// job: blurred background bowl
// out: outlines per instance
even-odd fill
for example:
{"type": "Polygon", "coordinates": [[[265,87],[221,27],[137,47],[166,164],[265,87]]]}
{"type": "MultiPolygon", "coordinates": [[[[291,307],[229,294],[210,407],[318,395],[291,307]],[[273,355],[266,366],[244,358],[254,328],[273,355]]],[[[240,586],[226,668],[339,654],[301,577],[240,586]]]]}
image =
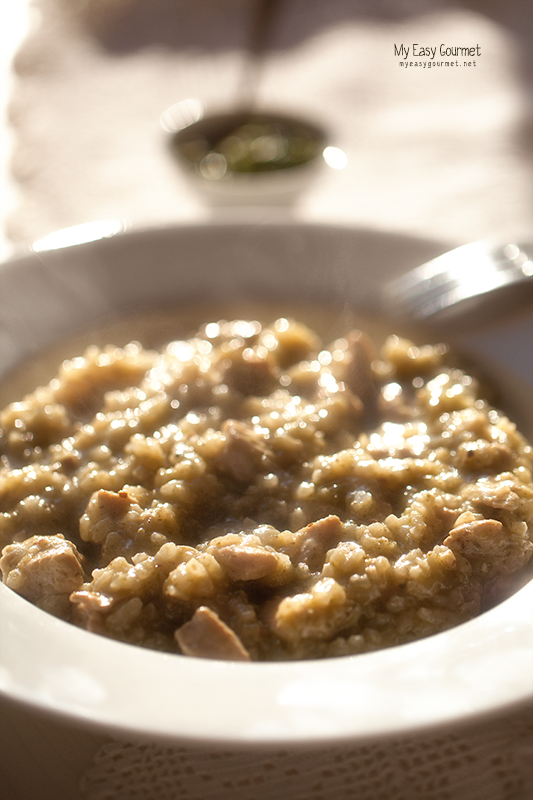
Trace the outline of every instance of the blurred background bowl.
{"type": "Polygon", "coordinates": [[[310,121],[267,110],[240,109],[232,111],[206,113],[203,103],[199,99],[191,98],[171,106],[161,117],[161,124],[170,135],[170,146],[177,162],[192,185],[202,198],[213,205],[290,205],[327,169],[343,169],[347,162],[344,152],[332,145],[324,128],[310,121]]]}

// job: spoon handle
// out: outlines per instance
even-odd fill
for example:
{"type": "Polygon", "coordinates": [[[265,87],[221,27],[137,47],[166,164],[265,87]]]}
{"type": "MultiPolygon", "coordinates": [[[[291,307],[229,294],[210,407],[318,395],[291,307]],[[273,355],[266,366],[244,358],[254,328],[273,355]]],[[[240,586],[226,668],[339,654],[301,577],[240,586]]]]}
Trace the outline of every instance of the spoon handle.
{"type": "Polygon", "coordinates": [[[385,289],[385,296],[389,305],[406,316],[420,320],[429,320],[445,313],[458,313],[462,311],[464,302],[469,300],[469,308],[484,297],[514,286],[527,283],[533,286],[533,246],[527,243],[512,243],[498,245],[488,242],[476,242],[455,249],[411,271],[388,284],[385,289]]]}
{"type": "Polygon", "coordinates": [[[248,57],[244,72],[241,90],[241,105],[252,108],[256,102],[261,71],[263,66],[265,50],[267,50],[273,28],[278,15],[278,11],[284,0],[255,0],[253,6],[251,26],[248,39],[247,48],[248,57]]]}

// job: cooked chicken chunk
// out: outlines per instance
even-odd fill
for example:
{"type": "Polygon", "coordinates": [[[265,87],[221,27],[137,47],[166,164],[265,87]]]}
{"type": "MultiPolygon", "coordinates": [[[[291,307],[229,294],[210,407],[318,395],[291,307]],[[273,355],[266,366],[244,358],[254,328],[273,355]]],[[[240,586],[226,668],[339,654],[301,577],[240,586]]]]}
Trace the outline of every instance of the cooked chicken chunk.
{"type": "Polygon", "coordinates": [[[175,637],[183,654],[192,656],[215,659],[221,659],[233,661],[250,661],[250,656],[237,635],[220,619],[216,613],[206,606],[201,606],[194,614],[191,620],[175,631],[175,637]]]}
{"type": "Polygon", "coordinates": [[[60,534],[53,536],[34,536],[22,542],[6,546],[0,559],[0,567],[4,583],[22,596],[44,609],[56,613],[60,610],[68,609],[69,604],[68,600],[70,593],[78,589],[83,584],[84,574],[81,555],[74,544],[60,534]]]}

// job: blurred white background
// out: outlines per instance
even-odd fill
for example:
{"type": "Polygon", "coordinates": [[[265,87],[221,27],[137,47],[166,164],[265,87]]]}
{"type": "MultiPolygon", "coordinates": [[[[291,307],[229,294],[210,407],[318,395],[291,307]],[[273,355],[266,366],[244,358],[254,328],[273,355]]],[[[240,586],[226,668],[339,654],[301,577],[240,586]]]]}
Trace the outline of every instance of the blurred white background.
{"type": "MultiPolygon", "coordinates": [[[[347,153],[347,166],[344,170],[326,171],[302,193],[290,211],[298,219],[397,231],[454,245],[482,238],[529,237],[533,215],[533,151],[531,145],[533,67],[530,54],[533,31],[531,0],[328,0],[284,0],[261,77],[260,104],[324,123],[333,144],[347,153]],[[401,69],[396,47],[416,43],[478,46],[481,54],[472,68],[401,69]]],[[[173,160],[159,118],[166,108],[187,97],[200,97],[210,110],[234,104],[245,64],[246,21],[251,0],[0,0],[0,259],[52,231],[101,219],[126,219],[135,225],[146,226],[206,220],[216,212],[193,189],[173,160]],[[12,129],[8,123],[5,104],[12,88],[12,129]],[[16,85],[9,67],[18,48],[16,85]],[[111,5],[119,10],[116,16],[97,17],[111,5]],[[26,30],[31,34],[19,49],[26,30]]]]}
{"type": "Polygon", "coordinates": [[[29,0],[0,0],[0,261],[10,255],[12,248],[6,237],[4,224],[6,216],[14,205],[16,188],[10,176],[9,163],[11,155],[13,142],[9,123],[7,107],[12,85],[12,60],[27,29],[29,12],[29,0]]]}

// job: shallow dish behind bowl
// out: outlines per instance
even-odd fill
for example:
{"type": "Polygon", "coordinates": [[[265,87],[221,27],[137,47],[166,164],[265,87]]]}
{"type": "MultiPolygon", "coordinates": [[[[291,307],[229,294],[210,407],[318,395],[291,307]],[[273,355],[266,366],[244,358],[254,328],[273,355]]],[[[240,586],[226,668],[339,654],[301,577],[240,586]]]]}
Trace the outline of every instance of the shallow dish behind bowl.
{"type": "MultiPolygon", "coordinates": [[[[469,722],[533,702],[533,584],[529,583],[505,602],[468,623],[416,643],[364,655],[308,662],[239,664],[179,657],[135,648],[91,634],[51,617],[0,585],[0,693],[27,711],[77,725],[81,730],[151,742],[221,746],[296,747],[350,742],[354,745],[469,722]]],[[[295,316],[300,306],[329,303],[341,315],[352,309],[379,310],[379,288],[385,280],[446,250],[446,246],[384,232],[331,226],[222,224],[135,231],[68,247],[35,252],[4,265],[0,271],[1,375],[5,375],[23,360],[84,329],[122,314],[172,305],[194,306],[234,301],[294,304],[295,316]]],[[[447,337],[456,348],[494,375],[501,385],[504,407],[508,407],[526,435],[532,437],[531,399],[533,395],[530,346],[533,336],[533,312],[525,312],[520,318],[479,331],[447,337]]]]}
{"type": "Polygon", "coordinates": [[[320,175],[329,168],[343,169],[346,162],[346,155],[337,148],[332,147],[324,130],[316,124],[277,112],[245,110],[232,112],[202,114],[199,108],[193,110],[202,115],[190,122],[188,104],[195,101],[184,101],[170,108],[161,118],[163,126],[170,135],[170,149],[177,164],[193,188],[206,200],[214,205],[242,206],[252,202],[256,205],[289,205],[320,175]],[[182,118],[185,114],[187,121],[184,125],[182,118]],[[229,143],[229,154],[224,143],[229,143]]]}

